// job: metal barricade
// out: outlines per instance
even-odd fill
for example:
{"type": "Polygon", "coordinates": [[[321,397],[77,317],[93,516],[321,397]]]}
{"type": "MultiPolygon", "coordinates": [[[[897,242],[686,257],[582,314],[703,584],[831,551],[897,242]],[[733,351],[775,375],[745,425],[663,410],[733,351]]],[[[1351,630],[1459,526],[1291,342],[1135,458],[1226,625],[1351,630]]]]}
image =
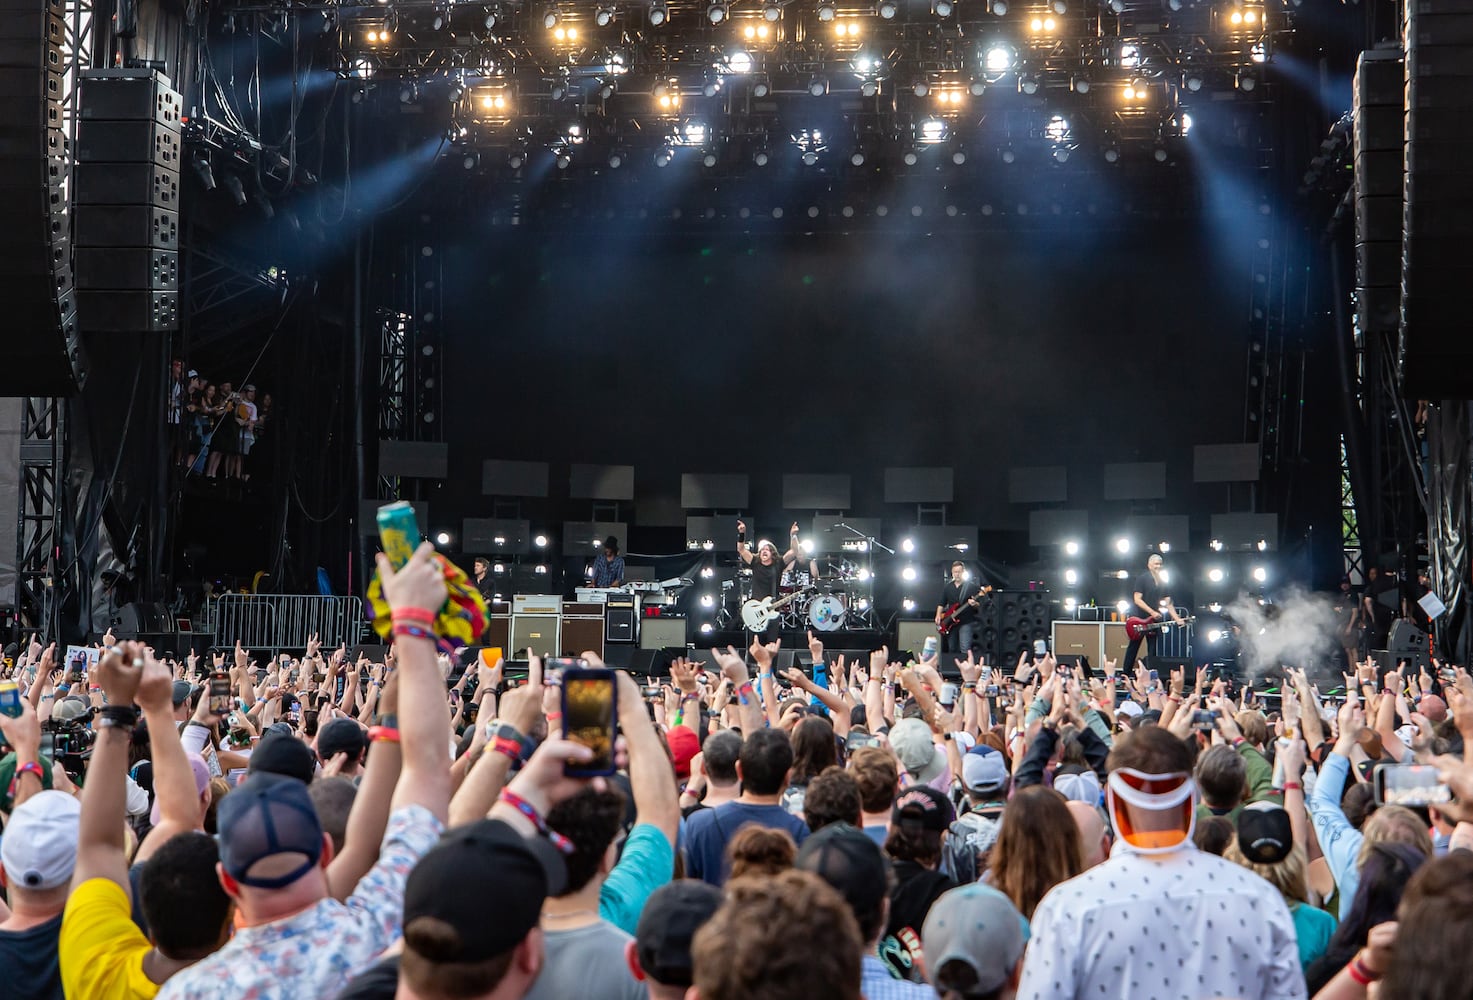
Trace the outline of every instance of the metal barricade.
{"type": "Polygon", "coordinates": [[[343,644],[354,645],[360,641],[364,619],[361,599],[352,597],[333,597],[298,595],[268,595],[224,594],[213,603],[213,633],[215,646],[232,647],[238,639],[247,650],[276,652],[303,650],[314,633],[325,651],[343,644]]]}

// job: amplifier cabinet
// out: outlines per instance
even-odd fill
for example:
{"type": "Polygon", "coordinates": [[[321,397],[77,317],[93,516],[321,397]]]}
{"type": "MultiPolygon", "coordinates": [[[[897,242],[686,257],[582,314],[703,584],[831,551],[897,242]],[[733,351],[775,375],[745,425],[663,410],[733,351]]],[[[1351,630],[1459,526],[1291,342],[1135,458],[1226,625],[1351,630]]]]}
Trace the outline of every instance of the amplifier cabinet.
{"type": "Polygon", "coordinates": [[[542,657],[555,657],[561,654],[560,617],[551,615],[527,615],[514,613],[511,618],[510,633],[510,644],[518,657],[528,648],[542,657]]]}
{"type": "Polygon", "coordinates": [[[643,649],[684,648],[687,643],[687,619],[680,617],[662,617],[644,618],[641,622],[639,641],[639,647],[643,649]]]}
{"type": "MultiPolygon", "coordinates": [[[[575,608],[591,607],[588,605],[564,605],[565,613],[562,619],[561,645],[564,656],[575,657],[588,650],[602,659],[604,654],[604,617],[601,613],[591,614],[572,614],[575,608]]],[[[602,611],[601,605],[591,605],[595,609],[602,611]]]]}
{"type": "Polygon", "coordinates": [[[618,596],[610,594],[605,606],[606,620],[605,638],[610,643],[634,643],[638,636],[637,630],[639,609],[637,597],[631,596],[618,596]]]}

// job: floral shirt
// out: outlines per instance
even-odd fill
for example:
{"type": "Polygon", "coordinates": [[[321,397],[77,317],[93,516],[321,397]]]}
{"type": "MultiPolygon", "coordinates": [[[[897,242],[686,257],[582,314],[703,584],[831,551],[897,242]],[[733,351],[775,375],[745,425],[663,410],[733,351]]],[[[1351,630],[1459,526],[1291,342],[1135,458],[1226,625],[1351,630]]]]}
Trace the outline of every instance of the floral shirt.
{"type": "Polygon", "coordinates": [[[400,934],[406,876],[421,857],[435,845],[443,826],[431,812],[420,806],[409,806],[391,814],[377,863],[359,883],[345,904],[327,897],[306,910],[284,919],[240,930],[221,950],[170,978],[159,994],[160,1000],[262,1000],[333,996],[356,974],[369,967],[400,934]]]}

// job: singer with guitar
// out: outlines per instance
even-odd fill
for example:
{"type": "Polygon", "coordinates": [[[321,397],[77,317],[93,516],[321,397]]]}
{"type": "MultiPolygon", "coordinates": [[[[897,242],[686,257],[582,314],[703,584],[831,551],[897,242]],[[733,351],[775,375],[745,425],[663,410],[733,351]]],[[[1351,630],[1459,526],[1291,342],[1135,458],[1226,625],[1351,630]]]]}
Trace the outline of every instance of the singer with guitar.
{"type": "Polygon", "coordinates": [[[967,570],[964,562],[956,561],[951,564],[949,582],[945,585],[936,610],[935,621],[941,636],[941,651],[965,655],[972,649],[975,636],[979,601],[988,588],[972,585],[966,581],[967,570]]]}
{"type": "MultiPolygon", "coordinates": [[[[1165,611],[1177,625],[1184,625],[1186,621],[1178,614],[1170,595],[1164,591],[1164,563],[1161,555],[1153,552],[1148,559],[1146,572],[1136,578],[1133,598],[1134,608],[1152,622],[1161,620],[1165,611]]],[[[1142,640],[1147,643],[1147,657],[1157,655],[1160,629],[1151,629],[1129,642],[1121,668],[1127,675],[1134,666],[1142,640]]]]}
{"type": "MultiPolygon", "coordinates": [[[[785,569],[797,561],[799,550],[799,525],[795,522],[791,528],[789,549],[779,557],[775,545],[768,540],[760,540],[755,555],[746,540],[746,527],[744,521],[738,520],[737,525],[738,531],[737,552],[741,559],[752,570],[752,589],[751,598],[759,601],[765,598],[777,599],[782,575],[785,569]]],[[[771,642],[779,637],[780,625],[777,618],[772,618],[760,634],[765,642],[771,642]]]]}

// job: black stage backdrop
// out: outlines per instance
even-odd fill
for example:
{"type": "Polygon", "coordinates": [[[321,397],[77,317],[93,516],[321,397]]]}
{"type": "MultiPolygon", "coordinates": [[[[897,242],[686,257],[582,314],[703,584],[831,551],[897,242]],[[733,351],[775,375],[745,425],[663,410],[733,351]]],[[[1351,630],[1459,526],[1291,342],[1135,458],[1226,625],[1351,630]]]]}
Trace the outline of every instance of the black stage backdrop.
{"type": "Polygon", "coordinates": [[[453,479],[431,502],[435,522],[489,512],[480,494],[480,462],[487,457],[551,461],[554,499],[567,490],[558,462],[633,463],[638,496],[678,497],[680,472],[746,472],[752,476],[752,506],[760,517],[779,517],[783,472],[851,472],[856,514],[881,510],[884,466],[951,465],[957,469],[954,521],[996,528],[1025,526],[1027,510],[1007,503],[1008,467],[1068,464],[1071,506],[1087,505],[1101,496],[1100,466],[1106,462],[1168,460],[1168,513],[1192,510],[1191,445],[1242,441],[1249,241],[1216,239],[1179,221],[1126,231],[1008,232],[939,236],[885,234],[767,237],[632,235],[625,239],[486,232],[445,249],[446,390],[453,479]]]}

